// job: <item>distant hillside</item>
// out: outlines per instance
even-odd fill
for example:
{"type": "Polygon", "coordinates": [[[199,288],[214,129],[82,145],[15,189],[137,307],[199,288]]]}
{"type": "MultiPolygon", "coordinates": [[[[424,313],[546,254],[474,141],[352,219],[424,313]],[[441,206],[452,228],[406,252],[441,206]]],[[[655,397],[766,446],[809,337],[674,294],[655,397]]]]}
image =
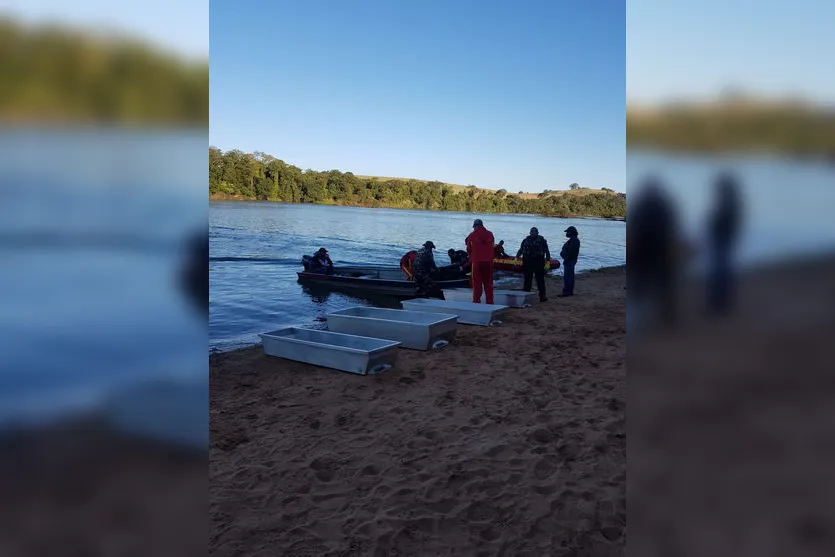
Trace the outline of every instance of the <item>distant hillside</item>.
{"type": "Polygon", "coordinates": [[[415,179],[357,175],[336,170],[322,171],[302,170],[264,153],[244,153],[238,150],[224,152],[212,146],[209,150],[209,194],[212,199],[257,200],[341,205],[487,213],[512,213],[539,214],[547,216],[621,218],[625,217],[626,195],[611,190],[585,189],[574,183],[569,190],[547,191],[539,194],[525,193],[510,193],[505,190],[490,190],[476,187],[415,179]]]}
{"type": "MultiPolygon", "coordinates": [[[[576,188],[561,190],[546,190],[547,195],[558,195],[562,194],[569,195],[586,195],[594,193],[618,193],[610,188],[592,188],[582,187],[577,184],[572,184],[576,188]]],[[[393,181],[407,182],[420,180],[412,178],[389,177],[362,175],[356,175],[357,178],[363,180],[370,180],[382,182],[393,181]]],[[[523,199],[538,199],[544,196],[542,193],[528,193],[519,191],[514,194],[523,199]]],[[[465,191],[474,186],[468,186],[456,184],[443,183],[455,192],[465,191]]],[[[478,191],[492,194],[499,190],[489,188],[484,188],[476,186],[478,191]]]]}
{"type": "Polygon", "coordinates": [[[643,147],[704,152],[737,151],[762,151],[786,153],[790,155],[835,158],[835,108],[819,106],[801,101],[766,101],[737,96],[706,103],[678,103],[656,108],[634,107],[627,108],[627,145],[631,147],[643,147]]]}
{"type": "Polygon", "coordinates": [[[53,25],[27,26],[0,15],[0,121],[19,123],[102,123],[114,124],[208,125],[208,63],[187,62],[142,42],[118,38],[108,38],[85,31],[53,25]]]}

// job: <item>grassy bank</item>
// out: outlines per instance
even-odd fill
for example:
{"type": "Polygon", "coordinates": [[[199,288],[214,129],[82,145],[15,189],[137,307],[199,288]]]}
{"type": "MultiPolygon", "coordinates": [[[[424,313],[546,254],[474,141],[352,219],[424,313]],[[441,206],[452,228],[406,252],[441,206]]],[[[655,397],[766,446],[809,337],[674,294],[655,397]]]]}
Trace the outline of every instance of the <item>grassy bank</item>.
{"type": "Polygon", "coordinates": [[[415,179],[355,175],[351,172],[303,170],[264,153],[244,153],[238,150],[223,151],[213,147],[209,149],[209,199],[226,200],[275,201],[293,203],[307,203],[380,208],[488,213],[531,214],[560,217],[579,217],[624,218],[626,209],[626,195],[607,189],[590,189],[573,183],[568,190],[550,190],[537,194],[521,192],[511,193],[504,189],[497,190],[415,179]]]}
{"type": "Polygon", "coordinates": [[[709,154],[724,152],[770,152],[802,157],[835,159],[835,109],[797,101],[770,102],[745,98],[727,98],[708,103],[679,103],[661,107],[644,108],[630,107],[627,111],[627,146],[642,147],[709,154]]]}

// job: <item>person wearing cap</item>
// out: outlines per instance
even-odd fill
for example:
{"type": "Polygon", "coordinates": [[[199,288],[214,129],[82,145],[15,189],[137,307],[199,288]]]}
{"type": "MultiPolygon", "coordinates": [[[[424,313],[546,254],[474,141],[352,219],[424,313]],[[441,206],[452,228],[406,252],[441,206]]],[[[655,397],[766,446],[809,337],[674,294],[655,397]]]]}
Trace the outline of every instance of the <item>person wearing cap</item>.
{"type": "Polygon", "coordinates": [[[524,239],[516,256],[523,258],[524,284],[523,290],[530,293],[533,277],[535,276],[540,299],[543,302],[547,301],[546,288],[544,277],[545,275],[545,262],[550,260],[550,252],[546,239],[540,235],[536,227],[531,227],[529,236],[524,239]]]}
{"type": "Polygon", "coordinates": [[[473,224],[473,232],[466,239],[467,252],[471,263],[471,281],[473,285],[473,303],[480,303],[482,294],[484,292],[487,304],[494,304],[493,285],[493,264],[495,244],[494,235],[485,228],[481,219],[476,219],[473,224]]]}
{"type": "Polygon", "coordinates": [[[426,297],[431,295],[433,287],[432,278],[438,271],[434,258],[433,250],[437,248],[432,241],[426,241],[423,245],[417,252],[413,265],[414,278],[417,290],[417,296],[422,297],[426,297]]]}
{"type": "Polygon", "coordinates": [[[575,277],[575,266],[579,257],[580,245],[577,229],[573,226],[569,226],[565,231],[566,236],[568,239],[563,246],[560,255],[563,260],[564,277],[563,290],[559,297],[566,297],[573,296],[575,277]]]}
{"type": "Polygon", "coordinates": [[[333,263],[330,258],[326,249],[321,247],[313,256],[311,259],[311,272],[321,274],[327,274],[329,275],[333,274],[333,263]]]}
{"type": "Polygon", "coordinates": [[[500,242],[495,246],[494,253],[494,258],[507,258],[509,257],[504,248],[504,240],[500,240],[500,242]]]}

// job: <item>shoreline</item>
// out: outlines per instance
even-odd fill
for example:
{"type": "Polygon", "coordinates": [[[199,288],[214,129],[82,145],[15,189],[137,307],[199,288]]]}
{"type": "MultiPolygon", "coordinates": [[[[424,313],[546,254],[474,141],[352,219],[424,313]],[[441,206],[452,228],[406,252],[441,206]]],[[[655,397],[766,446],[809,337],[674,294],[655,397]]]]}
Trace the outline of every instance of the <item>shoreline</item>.
{"type": "Polygon", "coordinates": [[[556,298],[561,281],[547,277],[550,301],[525,310],[511,310],[500,327],[459,326],[456,340],[436,352],[400,351],[395,368],[377,376],[359,376],[265,356],[258,346],[210,356],[211,423],[210,484],[211,552],[252,552],[268,543],[275,553],[335,555],[349,546],[361,554],[435,555],[458,551],[491,554],[546,554],[555,547],[581,547],[592,555],[621,551],[625,540],[626,502],[626,399],[625,266],[591,271],[578,278],[575,298],[556,298]]]}
{"type": "Polygon", "coordinates": [[[582,215],[555,216],[540,214],[518,213],[501,213],[457,211],[448,211],[441,209],[407,208],[400,207],[374,206],[369,206],[352,204],[332,203],[295,202],[290,202],[274,200],[268,200],[250,199],[237,196],[218,196],[214,194],[209,196],[209,202],[230,202],[269,203],[285,205],[303,205],[335,207],[344,207],[370,209],[380,209],[406,211],[422,211],[446,213],[454,213],[475,215],[480,214],[518,216],[531,216],[545,218],[580,219],[592,219],[622,222],[626,222],[626,216],[604,217],[605,216],[582,215]]]}
{"type": "MultiPolygon", "coordinates": [[[[221,349],[214,347],[209,347],[208,351],[210,358],[215,355],[224,354],[229,354],[237,351],[249,349],[253,347],[260,346],[260,340],[252,343],[228,349],[221,349]]],[[[595,269],[589,269],[578,271],[574,274],[578,277],[610,270],[625,268],[625,264],[623,265],[606,266],[595,269]]],[[[521,289],[522,283],[521,275],[512,277],[512,281],[508,285],[510,288],[521,289]]],[[[562,275],[552,274],[545,277],[551,279],[558,284],[562,284],[562,275]]],[[[257,336],[259,333],[252,333],[257,336]]],[[[535,292],[535,283],[533,289],[535,292]]]]}

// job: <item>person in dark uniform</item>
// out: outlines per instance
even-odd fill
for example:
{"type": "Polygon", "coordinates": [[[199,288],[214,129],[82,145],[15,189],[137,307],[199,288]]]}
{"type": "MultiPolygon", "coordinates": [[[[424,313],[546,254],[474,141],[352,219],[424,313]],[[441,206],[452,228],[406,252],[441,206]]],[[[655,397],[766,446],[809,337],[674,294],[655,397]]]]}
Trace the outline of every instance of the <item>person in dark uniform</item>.
{"type": "Polygon", "coordinates": [[[566,297],[573,296],[575,280],[575,266],[579,257],[580,245],[577,229],[573,226],[569,226],[565,231],[567,239],[559,255],[563,258],[564,277],[563,292],[557,297],[566,297]]]}
{"type": "Polygon", "coordinates": [[[468,260],[468,256],[467,252],[463,250],[459,250],[449,249],[448,254],[450,261],[452,265],[464,266],[468,260]]]}
{"type": "Polygon", "coordinates": [[[530,229],[530,234],[522,242],[516,256],[523,258],[524,284],[523,290],[530,293],[531,289],[533,277],[535,276],[540,299],[542,302],[547,301],[546,288],[544,277],[545,271],[544,267],[547,260],[550,260],[550,252],[546,239],[539,235],[538,228],[534,227],[530,229]]]}
{"type": "Polygon", "coordinates": [[[710,312],[716,314],[725,313],[731,306],[733,291],[731,260],[739,232],[741,217],[741,206],[738,183],[730,174],[723,174],[716,181],[716,204],[708,222],[708,245],[710,249],[710,257],[707,281],[707,307],[710,312]]]}
{"type": "Polygon", "coordinates": [[[494,253],[496,258],[507,258],[509,257],[504,248],[504,241],[501,239],[494,249],[494,253]]]}
{"type": "Polygon", "coordinates": [[[427,297],[431,295],[433,288],[433,284],[432,277],[438,273],[438,269],[434,260],[433,250],[436,248],[433,242],[427,241],[419,251],[418,249],[413,265],[413,269],[417,292],[417,297],[427,297]]]}
{"type": "Polygon", "coordinates": [[[321,274],[327,274],[329,275],[333,274],[333,263],[330,258],[326,249],[321,247],[314,255],[311,260],[311,272],[321,274]]]}

